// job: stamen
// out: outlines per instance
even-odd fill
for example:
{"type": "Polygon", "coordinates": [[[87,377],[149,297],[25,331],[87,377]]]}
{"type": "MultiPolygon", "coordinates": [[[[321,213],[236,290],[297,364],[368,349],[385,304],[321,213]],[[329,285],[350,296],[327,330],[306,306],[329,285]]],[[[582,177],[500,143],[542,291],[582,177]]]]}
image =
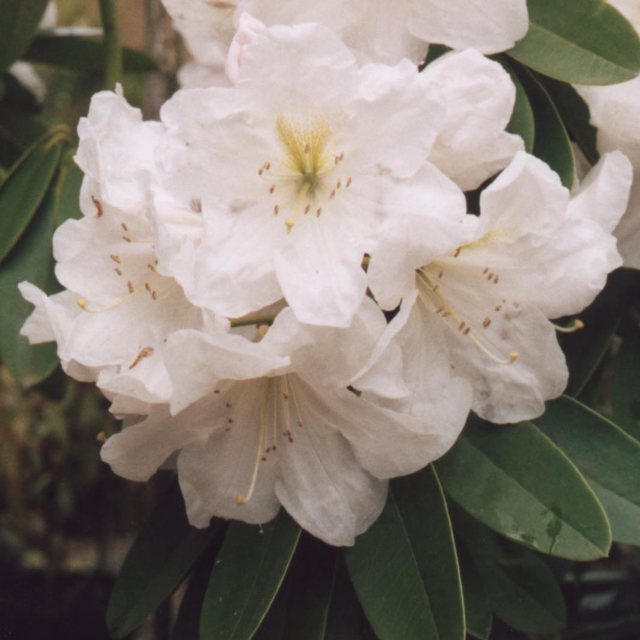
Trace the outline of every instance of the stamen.
{"type": "Polygon", "coordinates": [[[99,199],[92,195],[91,199],[93,203],[96,208],[97,216],[98,218],[102,217],[104,212],[103,209],[102,204],[99,199]]]}
{"type": "Polygon", "coordinates": [[[584,328],[584,322],[579,319],[574,319],[570,325],[565,327],[552,322],[552,324],[557,332],[568,334],[573,333],[578,331],[584,328]]]}
{"type": "Polygon", "coordinates": [[[130,370],[137,366],[142,360],[150,356],[154,353],[154,347],[144,347],[138,354],[132,363],[129,367],[130,370]]]}

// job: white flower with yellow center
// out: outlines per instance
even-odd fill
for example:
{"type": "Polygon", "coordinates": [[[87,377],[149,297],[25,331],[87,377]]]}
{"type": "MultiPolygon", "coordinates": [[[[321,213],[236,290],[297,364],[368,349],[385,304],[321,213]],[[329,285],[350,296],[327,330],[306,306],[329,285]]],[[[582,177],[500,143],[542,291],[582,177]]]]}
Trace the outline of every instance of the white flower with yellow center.
{"type": "MultiPolygon", "coordinates": [[[[195,330],[171,335],[163,352],[176,386],[172,412],[156,408],[148,418],[110,438],[102,449],[102,457],[120,475],[139,482],[147,479],[176,451],[178,476],[191,524],[205,528],[213,515],[260,524],[274,518],[281,504],[307,531],[333,545],[348,545],[376,519],[386,499],[386,479],[416,471],[444,453],[454,443],[467,415],[452,411],[444,422],[421,419],[380,407],[346,389],[354,373],[363,367],[386,326],[383,314],[368,298],[355,314],[352,329],[301,326],[289,308],[280,313],[262,341],[251,346],[272,354],[271,370],[266,371],[267,359],[259,359],[266,366],[254,367],[254,376],[250,377],[252,354],[246,343],[235,358],[246,363],[245,379],[221,378],[220,358],[227,359],[233,348],[227,340],[235,336],[222,334],[215,339],[195,330]]],[[[389,378],[399,374],[400,359],[390,357],[386,373],[389,378]]],[[[382,392],[370,378],[372,388],[382,392]]]]}
{"type": "MultiPolygon", "coordinates": [[[[611,232],[626,207],[631,177],[629,162],[621,153],[605,156],[573,199],[554,173],[538,159],[521,153],[481,197],[480,216],[466,216],[467,239],[446,256],[432,257],[418,231],[422,215],[409,215],[406,222],[415,233],[389,228],[389,234],[396,234],[396,252],[392,240],[372,258],[368,272],[370,286],[383,308],[393,308],[399,303],[398,282],[404,283],[405,293],[401,311],[389,326],[388,344],[402,348],[406,363],[421,359],[412,369],[427,370],[432,361],[449,362],[455,375],[465,380],[473,391],[472,410],[493,422],[515,422],[542,414],[545,401],[562,393],[567,381],[566,364],[555,335],[557,328],[549,319],[574,314],[586,307],[605,284],[607,274],[622,263],[611,232]],[[412,248],[400,254],[401,246],[412,248]]],[[[428,407],[414,406],[412,412],[428,411],[428,407]]],[[[412,206],[417,213],[420,203],[414,199],[412,206]]]]}
{"type": "MultiPolygon", "coordinates": [[[[273,27],[257,37],[244,54],[238,83],[234,88],[180,91],[165,106],[161,115],[169,134],[160,151],[161,176],[156,194],[155,226],[161,236],[174,210],[194,201],[201,203],[203,231],[201,238],[173,231],[171,246],[158,246],[161,268],[178,280],[192,302],[227,317],[240,317],[284,297],[302,322],[347,327],[366,292],[366,278],[360,263],[377,243],[381,222],[401,215],[403,202],[388,199],[398,181],[428,190],[437,207],[438,199],[429,172],[420,172],[432,152],[448,159],[465,156],[474,138],[466,135],[449,145],[448,132],[460,118],[461,89],[442,82],[439,74],[421,76],[408,61],[395,67],[370,65],[360,68],[349,50],[330,32],[316,24],[294,27],[273,27]],[[447,110],[447,96],[453,94],[451,110],[447,110]]],[[[500,88],[509,83],[498,112],[512,107],[512,85],[497,65],[471,52],[442,62],[460,71],[465,61],[470,76],[483,67],[485,81],[500,88]]],[[[523,142],[503,132],[505,122],[486,116],[480,129],[492,131],[501,143],[501,154],[488,153],[483,176],[504,164],[523,142]]]]}
{"type": "Polygon", "coordinates": [[[224,330],[225,325],[189,303],[174,280],[158,272],[152,225],[146,216],[149,205],[149,188],[154,152],[161,129],[158,123],[143,123],[139,111],[128,106],[122,96],[106,92],[94,95],[88,117],[79,124],[80,145],[76,159],[85,173],[81,197],[82,219],[66,221],[54,234],[56,277],[67,290],[49,297],[29,283],[21,283],[22,294],[37,307],[21,331],[33,342],[57,341],[59,356],[66,371],[77,379],[94,381],[113,402],[114,413],[145,413],[153,403],[168,401],[171,393],[171,380],[159,352],[164,341],[173,331],[189,328],[224,330]]]}

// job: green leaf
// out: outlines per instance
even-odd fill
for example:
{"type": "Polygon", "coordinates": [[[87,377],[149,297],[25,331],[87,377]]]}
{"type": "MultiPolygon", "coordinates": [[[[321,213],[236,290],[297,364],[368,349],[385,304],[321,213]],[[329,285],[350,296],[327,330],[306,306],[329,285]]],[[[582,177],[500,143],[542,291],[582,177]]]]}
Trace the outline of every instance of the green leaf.
{"type": "Polygon", "coordinates": [[[224,523],[216,518],[207,529],[197,529],[191,526],[186,519],[184,502],[178,484],[174,481],[153,512],[131,548],[118,575],[109,600],[107,611],[107,626],[112,636],[122,638],[141,625],[147,616],[151,613],[179,586],[211,541],[224,528],[224,523]]]}
{"type": "Polygon", "coordinates": [[[56,198],[55,218],[57,227],[68,219],[79,219],[83,216],[80,207],[80,190],[84,175],[73,159],[73,153],[68,155],[61,164],[55,188],[56,198]]]}
{"type": "Polygon", "coordinates": [[[269,609],[282,583],[300,536],[300,529],[284,511],[277,518],[263,527],[234,522],[229,525],[221,550],[214,565],[205,597],[200,622],[200,636],[209,640],[248,640],[253,636],[269,609]]]}
{"type": "Polygon", "coordinates": [[[632,330],[625,333],[622,343],[613,363],[612,380],[612,394],[613,414],[614,422],[636,439],[640,439],[640,332],[636,326],[632,330]]]}
{"type": "Polygon", "coordinates": [[[532,423],[523,423],[513,426],[496,426],[478,421],[469,423],[456,445],[436,466],[447,494],[469,513],[486,525],[510,539],[545,553],[576,560],[588,560],[606,557],[611,543],[611,532],[604,512],[594,493],[569,459],[532,423]]]}
{"type": "Polygon", "coordinates": [[[303,534],[284,582],[268,614],[253,640],[353,640],[361,639],[360,626],[362,612],[353,588],[350,583],[343,560],[337,549],[330,547],[307,535],[303,534]]]}
{"type": "Polygon", "coordinates": [[[558,445],[575,464],[600,498],[611,523],[614,541],[640,546],[640,444],[610,421],[575,399],[566,396],[548,404],[545,415],[535,420],[539,428],[558,445]]]}
{"type": "Polygon", "coordinates": [[[23,299],[18,289],[18,284],[26,280],[50,293],[54,286],[53,277],[52,235],[54,230],[54,209],[53,196],[50,192],[43,202],[20,240],[0,266],[0,352],[0,359],[15,378],[24,386],[32,386],[46,379],[55,369],[58,363],[55,345],[50,344],[31,346],[25,337],[18,335],[21,327],[34,308],[23,299]]]}
{"type": "Polygon", "coordinates": [[[0,104],[0,163],[9,166],[13,165],[25,150],[37,141],[46,135],[47,129],[34,118],[24,116],[22,112],[16,107],[0,104]]]}
{"type": "Polygon", "coordinates": [[[634,78],[640,71],[640,41],[634,27],[615,9],[603,0],[528,0],[530,27],[528,33],[509,53],[513,58],[539,72],[562,81],[580,84],[615,84],[634,78]]]}
{"type": "Polygon", "coordinates": [[[525,149],[529,154],[533,151],[536,133],[535,130],[535,120],[533,111],[527,95],[523,86],[513,68],[504,56],[498,56],[497,59],[509,74],[516,88],[516,98],[512,115],[506,129],[508,132],[519,135],[524,139],[525,149]]]}
{"type": "Polygon", "coordinates": [[[489,640],[493,621],[492,611],[481,578],[468,554],[462,545],[458,545],[457,550],[460,566],[463,589],[466,627],[468,634],[480,640],[489,640]]]}
{"type": "Polygon", "coordinates": [[[567,391],[568,395],[577,396],[581,394],[608,352],[612,339],[628,304],[630,286],[635,274],[629,270],[620,269],[608,275],[607,286],[602,290],[592,305],[578,316],[584,323],[584,328],[577,332],[559,335],[560,342],[567,359],[570,375],[567,391]]]}
{"type": "Polygon", "coordinates": [[[535,141],[533,149],[533,154],[547,163],[558,173],[564,186],[570,189],[573,185],[575,174],[575,164],[571,142],[563,122],[553,102],[545,89],[531,72],[519,65],[514,65],[517,74],[526,92],[534,113],[535,127],[535,141]]]}
{"type": "Polygon", "coordinates": [[[464,614],[459,572],[449,517],[441,487],[433,469],[429,467],[416,475],[394,481],[383,513],[367,532],[358,538],[354,547],[344,553],[353,584],[369,621],[380,640],[428,640],[432,639],[453,640],[464,638],[464,614]]]}
{"type": "Polygon", "coordinates": [[[561,630],[565,625],[565,609],[563,596],[552,571],[537,554],[500,538],[458,508],[451,507],[457,539],[464,550],[463,557],[470,557],[492,610],[499,618],[514,628],[527,633],[548,633],[561,630]]]}
{"type": "Polygon", "coordinates": [[[0,21],[0,71],[3,71],[22,55],[27,48],[35,32],[47,6],[48,0],[0,0],[0,13],[2,17],[0,21]]]}
{"type": "Polygon", "coordinates": [[[19,240],[41,204],[48,190],[59,163],[65,140],[55,133],[31,147],[10,171],[0,186],[0,263],[6,257],[19,240]]]}
{"type": "MultiPolygon", "coordinates": [[[[45,64],[83,73],[100,73],[103,69],[106,52],[104,43],[102,39],[97,40],[78,36],[43,34],[35,38],[23,58],[29,62],[45,64]]],[[[123,48],[123,59],[124,71],[128,73],[146,73],[160,70],[153,59],[141,52],[127,48],[123,48]]]]}
{"type": "Polygon", "coordinates": [[[538,80],[542,83],[552,99],[570,135],[590,164],[595,165],[600,157],[597,147],[597,130],[590,122],[590,113],[588,105],[571,85],[543,76],[538,76],[538,80]]]}

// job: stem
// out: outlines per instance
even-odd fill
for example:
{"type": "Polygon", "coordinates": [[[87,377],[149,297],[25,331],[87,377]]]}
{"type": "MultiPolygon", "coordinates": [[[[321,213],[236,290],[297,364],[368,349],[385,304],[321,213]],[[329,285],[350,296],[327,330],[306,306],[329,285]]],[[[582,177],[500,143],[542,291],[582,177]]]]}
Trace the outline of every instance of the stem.
{"type": "Polygon", "coordinates": [[[120,42],[119,28],[117,18],[117,0],[99,0],[101,14],[101,18],[104,32],[105,54],[105,74],[104,85],[107,90],[114,90],[116,83],[121,81],[123,73],[122,50],[120,42]]]}

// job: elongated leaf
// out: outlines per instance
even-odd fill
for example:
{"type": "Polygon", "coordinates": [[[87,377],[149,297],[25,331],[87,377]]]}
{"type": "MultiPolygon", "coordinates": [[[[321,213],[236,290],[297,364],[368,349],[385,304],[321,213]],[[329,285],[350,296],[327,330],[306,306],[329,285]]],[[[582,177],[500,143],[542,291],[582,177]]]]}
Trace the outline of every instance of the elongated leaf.
{"type": "Polygon", "coordinates": [[[533,152],[535,140],[535,119],[531,104],[523,86],[513,68],[505,56],[497,56],[497,59],[509,74],[516,88],[516,99],[512,115],[510,121],[507,126],[507,131],[514,134],[520,135],[524,140],[526,152],[533,152]]]}
{"type": "Polygon", "coordinates": [[[214,537],[222,531],[224,524],[221,520],[214,520],[208,529],[197,529],[191,526],[186,519],[184,503],[178,484],[174,481],[155,509],[131,548],[118,575],[109,600],[107,612],[107,625],[112,636],[122,638],[142,624],[147,616],[157,608],[180,584],[214,537]]]}
{"type": "Polygon", "coordinates": [[[49,194],[39,208],[23,236],[0,266],[0,359],[14,377],[24,386],[32,386],[47,378],[54,370],[58,363],[55,346],[51,344],[31,346],[26,338],[19,335],[20,328],[33,309],[32,305],[24,300],[18,290],[18,284],[26,279],[49,293],[54,288],[53,273],[52,238],[54,227],[54,201],[53,194],[49,194]]]}
{"type": "Polygon", "coordinates": [[[327,546],[307,535],[303,535],[285,580],[267,616],[253,640],[353,640],[361,639],[360,627],[362,611],[349,580],[343,560],[337,549],[327,546]]]}
{"type": "Polygon", "coordinates": [[[600,155],[597,149],[597,129],[590,124],[590,113],[588,105],[571,85],[543,76],[537,76],[549,94],[555,105],[571,137],[591,164],[595,165],[599,159],[600,155]]]}
{"type": "Polygon", "coordinates": [[[640,439],[640,331],[635,327],[624,334],[622,345],[613,364],[612,391],[613,416],[616,423],[629,434],[636,439],[640,439]]]}
{"type": "Polygon", "coordinates": [[[565,625],[565,610],[563,597],[553,573],[537,554],[500,538],[458,508],[451,507],[457,539],[470,558],[483,585],[483,589],[496,616],[514,628],[527,633],[548,633],[561,630],[565,625]]]}
{"type": "Polygon", "coordinates": [[[528,33],[509,53],[515,59],[539,72],[562,81],[580,84],[613,84],[632,79],[640,72],[640,41],[632,25],[628,23],[620,13],[603,0],[527,0],[531,26],[528,33]]]}
{"type": "Polygon", "coordinates": [[[458,545],[457,550],[460,566],[463,589],[466,627],[468,634],[479,640],[489,640],[493,622],[492,611],[481,579],[468,553],[462,545],[458,545]]]}
{"type": "MultiPolygon", "coordinates": [[[[106,52],[103,40],[76,36],[43,34],[35,38],[23,57],[30,62],[46,64],[84,73],[96,73],[102,71],[106,52]]],[[[125,72],[132,73],[145,73],[159,70],[157,65],[147,54],[127,48],[123,48],[123,63],[125,72]]]]}
{"type": "Polygon", "coordinates": [[[55,219],[58,226],[69,219],[78,219],[82,217],[80,206],[80,189],[84,175],[80,169],[73,160],[72,154],[68,154],[61,164],[55,187],[56,197],[56,202],[55,219]]]}
{"type": "Polygon", "coordinates": [[[576,465],[598,495],[606,511],[612,526],[613,540],[640,546],[640,444],[610,421],[575,399],[566,396],[548,404],[546,413],[535,421],[539,428],[559,446],[576,465]]]}
{"type": "Polygon", "coordinates": [[[520,65],[515,65],[516,72],[526,92],[533,110],[535,123],[535,141],[533,149],[533,154],[546,162],[558,173],[564,186],[572,188],[575,176],[575,163],[570,140],[563,122],[550,96],[534,75],[520,65]]]}
{"type": "Polygon", "coordinates": [[[358,539],[355,546],[344,553],[353,584],[369,621],[380,640],[418,640],[453,640],[464,638],[464,614],[459,571],[446,504],[437,478],[431,467],[418,474],[394,481],[385,509],[376,523],[358,539]]]}
{"type": "Polygon", "coordinates": [[[566,356],[570,374],[567,395],[580,396],[608,351],[613,337],[627,306],[630,288],[635,273],[628,270],[620,269],[609,275],[606,287],[598,296],[592,305],[578,316],[584,323],[584,328],[574,333],[560,335],[560,343],[566,356]]]}
{"type": "Polygon", "coordinates": [[[49,188],[60,159],[65,140],[55,134],[35,144],[18,162],[0,186],[0,262],[6,257],[18,241],[41,204],[49,188]]]}
{"type": "Polygon", "coordinates": [[[576,560],[596,559],[607,555],[611,542],[611,532],[604,512],[594,493],[572,463],[535,425],[528,423],[505,427],[492,426],[481,422],[470,423],[455,446],[436,466],[447,494],[469,513],[486,525],[510,539],[545,553],[576,560]]]}
{"type": "Polygon", "coordinates": [[[249,640],[257,630],[274,600],[283,580],[296,547],[301,530],[286,513],[282,512],[276,519],[263,527],[252,526],[236,522],[231,523],[227,531],[224,542],[213,569],[205,596],[200,623],[200,636],[209,640],[249,640]]]}
{"type": "Polygon", "coordinates": [[[11,63],[21,57],[33,36],[44,13],[48,0],[0,0],[0,71],[7,69],[11,63]]]}
{"type": "Polygon", "coordinates": [[[46,128],[32,118],[24,116],[17,107],[10,106],[0,103],[0,163],[8,167],[12,166],[27,148],[46,134],[46,128]]]}

